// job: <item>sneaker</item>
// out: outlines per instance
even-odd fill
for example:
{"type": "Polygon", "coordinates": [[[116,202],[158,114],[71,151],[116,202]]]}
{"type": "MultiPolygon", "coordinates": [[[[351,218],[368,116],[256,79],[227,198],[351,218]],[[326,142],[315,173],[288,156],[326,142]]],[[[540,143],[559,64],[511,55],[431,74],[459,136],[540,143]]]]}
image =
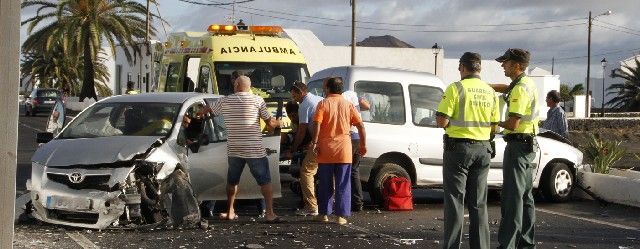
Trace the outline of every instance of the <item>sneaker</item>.
{"type": "Polygon", "coordinates": [[[337,224],[342,225],[346,225],[348,222],[346,218],[339,216],[338,216],[337,220],[337,224]]]}
{"type": "Polygon", "coordinates": [[[354,205],[354,207],[353,205],[351,209],[352,211],[353,212],[358,212],[363,211],[363,206],[361,205],[354,205]]]}
{"type": "Polygon", "coordinates": [[[305,209],[300,209],[295,212],[296,215],[301,216],[318,216],[319,214],[317,210],[313,211],[309,211],[305,209]]]}
{"type": "Polygon", "coordinates": [[[317,216],[314,218],[316,221],[325,222],[329,222],[328,216],[326,215],[321,215],[317,216]]]}

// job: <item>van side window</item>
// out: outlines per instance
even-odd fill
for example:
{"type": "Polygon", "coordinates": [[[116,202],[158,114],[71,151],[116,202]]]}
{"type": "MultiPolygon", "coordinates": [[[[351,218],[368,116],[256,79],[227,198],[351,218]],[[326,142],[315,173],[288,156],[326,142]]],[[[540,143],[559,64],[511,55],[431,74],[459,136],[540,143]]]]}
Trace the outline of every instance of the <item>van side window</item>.
{"type": "Polygon", "coordinates": [[[171,63],[168,67],[166,78],[165,92],[177,92],[178,90],[179,79],[180,71],[180,67],[181,63],[171,63]]]}
{"type": "Polygon", "coordinates": [[[435,115],[437,111],[438,105],[443,95],[443,91],[439,88],[422,85],[410,85],[409,88],[410,99],[412,120],[415,125],[419,126],[436,127],[436,117],[435,115]]]}
{"type": "Polygon", "coordinates": [[[365,122],[402,125],[406,122],[405,115],[404,97],[401,83],[389,82],[363,81],[359,81],[355,83],[355,90],[360,98],[364,98],[369,104],[371,108],[367,111],[362,111],[361,115],[364,122],[365,122]]]}

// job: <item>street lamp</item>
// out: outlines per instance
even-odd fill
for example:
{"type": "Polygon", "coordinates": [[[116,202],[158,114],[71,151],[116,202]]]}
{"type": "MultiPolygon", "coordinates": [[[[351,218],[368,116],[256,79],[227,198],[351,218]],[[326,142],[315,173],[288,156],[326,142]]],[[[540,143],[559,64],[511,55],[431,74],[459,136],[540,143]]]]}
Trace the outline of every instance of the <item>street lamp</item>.
{"type": "Polygon", "coordinates": [[[603,83],[602,88],[602,96],[601,113],[601,117],[604,117],[604,99],[605,93],[604,95],[605,89],[605,69],[607,65],[607,62],[605,58],[604,58],[601,60],[602,70],[603,83]]]}
{"type": "Polygon", "coordinates": [[[613,12],[611,11],[610,10],[595,16],[593,18],[590,10],[589,12],[588,23],[588,45],[587,66],[587,71],[586,88],[586,92],[587,98],[586,96],[585,106],[586,118],[590,118],[590,107],[589,109],[590,99],[589,93],[590,87],[590,71],[591,39],[592,21],[596,18],[600,16],[607,15],[609,15],[613,12]]]}
{"type": "Polygon", "coordinates": [[[438,44],[436,43],[432,46],[432,50],[434,54],[435,58],[434,63],[434,75],[437,75],[437,59],[438,55],[442,48],[443,47],[438,46],[438,44]]]}

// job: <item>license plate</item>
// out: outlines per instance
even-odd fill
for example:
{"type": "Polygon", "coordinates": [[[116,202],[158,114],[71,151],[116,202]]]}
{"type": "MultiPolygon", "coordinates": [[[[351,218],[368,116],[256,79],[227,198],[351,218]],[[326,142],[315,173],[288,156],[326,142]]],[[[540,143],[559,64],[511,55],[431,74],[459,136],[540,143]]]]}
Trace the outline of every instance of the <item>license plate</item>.
{"type": "Polygon", "coordinates": [[[77,210],[89,210],[91,205],[91,200],[83,198],[75,198],[59,196],[48,196],[46,205],[48,209],[54,209],[77,210]]]}
{"type": "Polygon", "coordinates": [[[48,100],[43,102],[46,104],[53,104],[56,102],[53,100],[48,100]]]}

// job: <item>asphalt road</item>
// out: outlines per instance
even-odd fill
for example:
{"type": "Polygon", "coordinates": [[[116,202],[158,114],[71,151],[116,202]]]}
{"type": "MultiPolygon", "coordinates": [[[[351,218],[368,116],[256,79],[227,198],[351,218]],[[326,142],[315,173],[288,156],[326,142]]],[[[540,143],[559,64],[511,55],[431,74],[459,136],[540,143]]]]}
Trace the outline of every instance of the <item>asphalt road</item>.
{"type": "MultiPolygon", "coordinates": [[[[414,190],[415,210],[407,212],[396,212],[380,211],[374,206],[367,206],[363,212],[355,213],[346,226],[329,223],[314,222],[308,217],[298,217],[293,214],[299,198],[283,185],[284,197],[276,200],[276,212],[287,220],[283,224],[265,224],[256,218],[254,205],[247,203],[241,204],[239,208],[240,219],[236,221],[209,220],[210,229],[144,229],[134,230],[110,229],[99,231],[56,226],[34,222],[16,224],[14,242],[14,248],[167,248],[366,248],[391,248],[398,247],[441,248],[443,220],[441,190],[414,190]]],[[[537,213],[536,234],[538,248],[640,248],[640,209],[612,204],[605,206],[593,201],[574,200],[568,203],[559,204],[540,202],[536,204],[537,213]]],[[[36,148],[35,134],[46,126],[46,117],[20,117],[16,190],[20,193],[25,190],[25,183],[30,174],[30,158],[36,148]]],[[[499,198],[492,198],[489,204],[489,213],[492,249],[497,246],[497,233],[500,216],[499,198]]],[[[465,231],[462,248],[468,248],[468,239],[465,231]]],[[[288,185],[288,181],[281,184],[288,185]]]]}

